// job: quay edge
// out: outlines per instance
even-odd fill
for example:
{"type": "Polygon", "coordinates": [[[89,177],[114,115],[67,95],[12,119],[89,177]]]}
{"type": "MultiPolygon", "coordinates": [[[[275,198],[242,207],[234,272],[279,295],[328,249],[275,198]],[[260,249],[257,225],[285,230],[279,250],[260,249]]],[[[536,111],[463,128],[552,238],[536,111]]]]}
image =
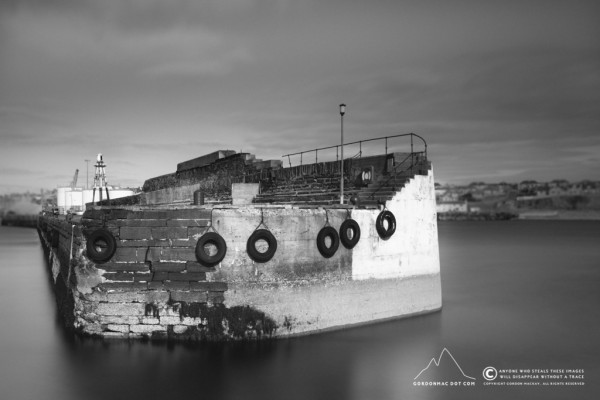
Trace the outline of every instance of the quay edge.
{"type": "MultiPolygon", "coordinates": [[[[81,334],[109,338],[139,338],[212,341],[274,338],[302,335],[436,311],[442,308],[439,254],[433,171],[429,162],[420,158],[417,170],[379,205],[354,206],[330,204],[262,203],[232,199],[231,204],[194,205],[187,201],[127,205],[88,206],[83,216],[40,215],[38,230],[46,254],[60,312],[67,327],[81,334]],[[326,259],[317,248],[316,239],[322,227],[331,226],[338,232],[342,223],[351,217],[360,227],[360,240],[351,250],[340,244],[336,252],[326,259]],[[217,232],[226,242],[226,254],[217,265],[206,265],[197,258],[196,243],[208,232],[217,232]],[[247,239],[259,228],[265,228],[276,238],[277,248],[272,258],[265,262],[254,261],[247,252],[247,239]],[[89,256],[88,238],[99,230],[110,233],[116,246],[113,256],[106,262],[94,262],[89,256]],[[397,224],[393,236],[383,239],[377,229],[377,220],[383,209],[393,213],[397,224]]],[[[374,174],[388,178],[390,154],[353,164],[348,161],[349,186],[367,165],[374,174]]],[[[253,183],[235,183],[244,198],[257,186],[253,183]]],[[[165,187],[146,192],[146,199],[164,197],[165,187]]],[[[399,160],[405,156],[391,154],[399,160]]]]}

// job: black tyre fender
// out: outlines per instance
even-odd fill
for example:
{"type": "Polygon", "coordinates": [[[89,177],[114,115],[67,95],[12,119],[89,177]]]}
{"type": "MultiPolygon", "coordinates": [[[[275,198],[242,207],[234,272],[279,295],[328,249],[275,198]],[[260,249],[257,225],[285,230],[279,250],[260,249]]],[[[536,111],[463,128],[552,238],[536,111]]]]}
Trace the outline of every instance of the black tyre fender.
{"type": "Polygon", "coordinates": [[[352,218],[347,219],[341,224],[339,232],[340,240],[344,247],[348,249],[352,249],[356,245],[360,239],[361,231],[360,227],[357,222],[352,218]],[[348,230],[352,230],[352,237],[349,237],[348,230]]]}
{"type": "Polygon", "coordinates": [[[196,259],[203,265],[207,267],[212,267],[221,262],[226,255],[227,247],[224,238],[216,232],[207,232],[198,239],[195,250],[196,259]],[[213,244],[217,249],[216,254],[212,255],[207,254],[204,248],[208,244],[213,244]]]}
{"type": "Polygon", "coordinates": [[[336,252],[339,246],[340,241],[339,236],[337,232],[334,228],[330,226],[326,226],[319,231],[317,238],[317,247],[319,251],[323,257],[328,258],[332,257],[336,252]],[[325,241],[326,237],[330,237],[331,241],[331,246],[327,248],[325,241]]]}
{"type": "Polygon", "coordinates": [[[247,252],[251,259],[257,262],[264,263],[270,260],[274,255],[277,249],[277,241],[273,234],[269,230],[265,229],[258,229],[252,233],[247,242],[247,252]],[[256,242],[259,240],[263,240],[267,242],[268,246],[268,250],[265,252],[259,252],[256,248],[256,242]]]}
{"type": "Polygon", "coordinates": [[[110,260],[114,254],[117,246],[115,238],[110,231],[104,228],[95,230],[88,234],[86,243],[87,257],[91,260],[98,264],[104,263],[110,260]]]}
{"type": "Polygon", "coordinates": [[[392,212],[387,210],[383,210],[377,217],[376,222],[376,229],[379,235],[383,239],[387,239],[392,236],[395,232],[396,228],[396,221],[395,217],[392,212]],[[384,225],[384,221],[387,221],[387,226],[388,224],[387,230],[384,225]]]}

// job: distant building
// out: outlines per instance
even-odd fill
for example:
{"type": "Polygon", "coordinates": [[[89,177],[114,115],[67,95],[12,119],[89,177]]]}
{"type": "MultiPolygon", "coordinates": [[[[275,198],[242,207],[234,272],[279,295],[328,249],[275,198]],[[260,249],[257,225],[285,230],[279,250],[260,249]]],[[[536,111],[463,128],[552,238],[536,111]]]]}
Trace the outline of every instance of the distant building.
{"type": "Polygon", "coordinates": [[[469,207],[467,202],[451,201],[453,202],[441,202],[436,204],[436,210],[438,213],[455,212],[463,212],[465,213],[469,211],[469,207]]]}
{"type": "MultiPolygon", "coordinates": [[[[100,197],[99,190],[96,190],[95,197],[94,196],[93,189],[89,189],[65,187],[59,187],[57,190],[57,206],[60,214],[65,214],[68,212],[79,213],[85,211],[85,204],[100,201],[100,197]]],[[[136,193],[133,189],[109,188],[109,193],[110,199],[115,199],[130,196],[136,193]]],[[[105,195],[102,200],[106,200],[105,195]]]]}
{"type": "Polygon", "coordinates": [[[457,202],[459,197],[459,193],[455,191],[447,190],[441,190],[439,194],[439,196],[437,190],[436,193],[436,200],[441,203],[456,202],[457,202]]]}

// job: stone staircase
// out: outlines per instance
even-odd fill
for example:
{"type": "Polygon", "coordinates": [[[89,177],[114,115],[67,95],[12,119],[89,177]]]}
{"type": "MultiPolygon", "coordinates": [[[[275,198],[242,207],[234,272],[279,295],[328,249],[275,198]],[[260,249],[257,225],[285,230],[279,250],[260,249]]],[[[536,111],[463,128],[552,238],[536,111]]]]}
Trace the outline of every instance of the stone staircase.
{"type": "MultiPolygon", "coordinates": [[[[261,204],[281,204],[318,206],[339,204],[340,192],[340,176],[337,174],[329,177],[303,177],[287,182],[279,182],[264,190],[254,199],[254,203],[261,204]]],[[[426,175],[431,166],[429,162],[424,160],[410,170],[410,165],[405,171],[406,165],[397,165],[394,172],[377,176],[375,180],[365,186],[358,186],[349,176],[344,183],[344,204],[352,204],[349,200],[355,196],[358,200],[357,206],[376,206],[389,200],[399,191],[416,175],[426,175]]]]}

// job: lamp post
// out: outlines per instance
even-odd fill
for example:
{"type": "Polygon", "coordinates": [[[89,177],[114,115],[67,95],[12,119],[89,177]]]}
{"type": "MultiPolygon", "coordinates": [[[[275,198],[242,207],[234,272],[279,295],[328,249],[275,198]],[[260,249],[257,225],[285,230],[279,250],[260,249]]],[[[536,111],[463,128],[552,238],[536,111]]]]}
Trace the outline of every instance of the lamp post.
{"type": "Polygon", "coordinates": [[[90,160],[89,159],[85,159],[86,165],[86,189],[89,189],[89,164],[90,160]]]}
{"type": "Polygon", "coordinates": [[[344,190],[344,146],[344,141],[343,118],[346,111],[346,105],[342,103],[339,107],[340,107],[341,124],[341,158],[340,171],[341,175],[340,182],[340,204],[344,204],[343,194],[344,190]]]}

